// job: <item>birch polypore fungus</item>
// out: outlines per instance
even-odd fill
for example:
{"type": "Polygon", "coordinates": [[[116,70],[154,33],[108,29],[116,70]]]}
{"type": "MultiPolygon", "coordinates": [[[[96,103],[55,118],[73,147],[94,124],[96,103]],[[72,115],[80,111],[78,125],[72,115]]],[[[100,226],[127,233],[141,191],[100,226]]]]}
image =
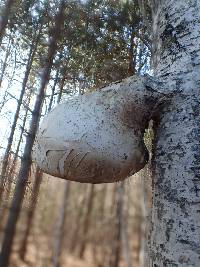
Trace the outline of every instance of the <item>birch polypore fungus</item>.
{"type": "Polygon", "coordinates": [[[137,172],[144,167],[148,159],[148,154],[143,141],[143,135],[151,115],[153,102],[150,96],[152,92],[146,84],[146,77],[140,77],[132,76],[119,83],[115,83],[97,91],[76,97],[59,105],[46,116],[42,123],[38,133],[35,146],[34,157],[40,168],[46,173],[69,180],[86,183],[104,183],[122,180],[137,172]]]}

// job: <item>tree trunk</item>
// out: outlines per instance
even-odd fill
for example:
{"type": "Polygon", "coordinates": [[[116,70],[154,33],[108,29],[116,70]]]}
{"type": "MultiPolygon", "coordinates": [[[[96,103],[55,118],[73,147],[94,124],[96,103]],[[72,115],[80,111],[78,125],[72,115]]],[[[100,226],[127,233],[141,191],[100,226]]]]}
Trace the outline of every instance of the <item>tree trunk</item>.
{"type": "Polygon", "coordinates": [[[70,186],[70,182],[68,181],[66,181],[63,198],[62,205],[59,212],[59,216],[55,239],[53,252],[52,267],[59,267],[60,265],[60,258],[62,249],[62,245],[64,229],[66,217],[66,209],[68,202],[70,186]]]}
{"type": "Polygon", "coordinates": [[[140,267],[148,267],[149,265],[150,260],[149,249],[149,238],[148,236],[150,231],[151,225],[151,214],[152,206],[151,208],[152,202],[152,181],[151,177],[152,177],[149,167],[146,167],[144,171],[142,172],[140,185],[141,187],[141,191],[140,204],[142,220],[141,227],[141,242],[140,253],[139,257],[140,267]]]}
{"type": "Polygon", "coordinates": [[[48,108],[48,114],[50,112],[52,108],[53,102],[55,91],[56,86],[58,82],[59,76],[59,67],[56,72],[56,77],[55,75],[54,83],[52,88],[51,97],[50,95],[50,100],[48,108]]]}
{"type": "Polygon", "coordinates": [[[187,1],[157,0],[152,2],[153,18],[153,55],[154,73],[159,79],[163,81],[168,91],[172,96],[169,104],[163,108],[159,118],[155,118],[155,130],[153,172],[154,176],[153,183],[153,200],[152,223],[151,246],[151,266],[158,267],[162,266],[171,267],[179,266],[186,267],[187,266],[200,267],[200,147],[199,143],[200,133],[200,74],[200,48],[199,50],[200,38],[199,30],[200,26],[200,2],[195,0],[187,1]]]}
{"type": "Polygon", "coordinates": [[[130,76],[135,74],[136,60],[136,44],[134,42],[135,35],[133,29],[131,28],[130,46],[129,51],[129,67],[128,72],[130,76]]]}
{"type": "Polygon", "coordinates": [[[110,267],[119,267],[120,261],[121,249],[121,245],[122,227],[122,218],[123,200],[123,194],[122,196],[123,189],[123,184],[121,183],[122,184],[117,184],[116,189],[116,214],[115,223],[114,236],[112,252],[110,264],[110,267]]]}
{"type": "Polygon", "coordinates": [[[120,215],[121,215],[119,219],[121,220],[121,237],[122,249],[125,261],[125,265],[126,267],[130,267],[132,266],[131,261],[131,257],[129,244],[129,240],[127,232],[126,221],[126,219],[124,215],[124,202],[123,198],[124,192],[124,183],[121,183],[119,186],[118,195],[119,193],[119,198],[121,202],[121,204],[119,207],[121,210],[119,214],[120,215]]]}
{"type": "MultiPolygon", "coordinates": [[[[15,174],[15,170],[17,163],[17,162],[19,155],[19,151],[22,140],[23,135],[28,113],[28,110],[29,109],[27,108],[24,116],[20,134],[17,145],[16,151],[15,151],[13,160],[9,167],[9,171],[7,167],[6,171],[5,176],[8,177],[6,187],[4,191],[5,193],[5,197],[7,200],[8,201],[10,197],[10,194],[11,188],[15,174]]],[[[0,211],[0,216],[1,220],[0,223],[0,228],[1,230],[4,223],[4,221],[5,215],[7,211],[7,207],[3,207],[3,204],[0,211]]],[[[28,107],[31,99],[31,92],[28,97],[27,104],[26,103],[27,107],[28,107]]],[[[4,197],[3,195],[2,198],[4,197]]]]}
{"type": "Polygon", "coordinates": [[[37,200],[39,192],[40,186],[42,179],[42,175],[43,173],[37,166],[35,174],[35,178],[33,187],[32,194],[30,202],[30,205],[27,216],[27,220],[25,232],[20,249],[19,255],[20,253],[20,257],[24,262],[27,249],[27,245],[28,239],[30,232],[34,216],[37,200]]]}
{"type": "Polygon", "coordinates": [[[10,153],[11,148],[13,141],[15,131],[22,103],[25,92],[28,79],[31,69],[33,61],[37,47],[39,40],[40,36],[40,32],[39,35],[35,43],[34,40],[31,44],[30,48],[29,55],[27,62],[26,69],[24,77],[22,84],[22,88],[20,94],[17,105],[17,109],[16,109],[12,125],[9,137],[8,138],[8,143],[6,149],[5,154],[3,158],[1,173],[0,178],[0,200],[1,202],[3,190],[6,177],[6,172],[8,164],[10,153]]]}
{"type": "Polygon", "coordinates": [[[10,168],[8,173],[8,177],[10,177],[14,174],[16,166],[18,156],[20,147],[22,140],[25,129],[29,108],[28,109],[31,100],[32,92],[30,92],[30,93],[27,100],[26,105],[27,106],[24,116],[23,121],[21,126],[21,130],[17,145],[15,153],[13,160],[13,161],[10,168]]]}
{"type": "Polygon", "coordinates": [[[5,57],[2,65],[2,68],[0,76],[0,88],[4,77],[4,76],[7,65],[7,61],[10,54],[11,46],[11,40],[12,38],[10,33],[8,44],[6,51],[5,57]]]}
{"type": "Polygon", "coordinates": [[[40,117],[41,110],[44,98],[46,86],[49,80],[51,68],[53,63],[54,56],[56,52],[57,48],[57,43],[60,37],[62,25],[64,19],[65,1],[61,1],[60,7],[55,19],[55,27],[53,31],[53,35],[50,42],[46,63],[45,67],[42,74],[40,87],[39,89],[39,93],[36,100],[30,125],[30,129],[26,141],[24,152],[20,169],[15,190],[8,219],[7,225],[5,230],[5,234],[2,246],[2,250],[0,256],[0,265],[7,267],[9,266],[9,260],[11,252],[13,242],[16,229],[16,224],[19,216],[26,186],[31,166],[31,153],[40,117]]]}
{"type": "Polygon", "coordinates": [[[59,91],[57,100],[57,104],[60,103],[62,96],[65,82],[66,78],[64,73],[63,76],[61,80],[59,91]]]}
{"type": "Polygon", "coordinates": [[[8,22],[8,18],[10,13],[10,11],[15,2],[15,0],[7,0],[4,7],[4,12],[1,14],[3,14],[1,18],[0,19],[0,44],[1,46],[3,36],[5,31],[6,26],[8,22]]]}
{"type": "Polygon", "coordinates": [[[90,226],[91,216],[93,206],[94,196],[94,185],[91,185],[89,196],[86,212],[84,219],[83,225],[83,229],[82,234],[83,239],[80,245],[79,256],[81,260],[84,256],[85,248],[86,250],[87,237],[90,226]]]}
{"type": "Polygon", "coordinates": [[[86,206],[86,199],[87,201],[86,195],[86,191],[85,194],[84,194],[82,199],[79,205],[78,206],[78,212],[76,218],[76,223],[74,232],[72,238],[69,250],[72,254],[76,249],[78,245],[79,241],[79,237],[81,226],[81,219],[83,215],[83,211],[85,206],[86,206]]]}

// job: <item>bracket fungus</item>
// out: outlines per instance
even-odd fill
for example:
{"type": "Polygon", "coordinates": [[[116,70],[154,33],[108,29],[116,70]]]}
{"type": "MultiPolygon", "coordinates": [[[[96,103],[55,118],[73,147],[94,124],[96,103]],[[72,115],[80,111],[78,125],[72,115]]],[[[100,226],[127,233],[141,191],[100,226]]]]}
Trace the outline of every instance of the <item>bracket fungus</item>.
{"type": "Polygon", "coordinates": [[[142,77],[132,76],[118,83],[112,84],[100,90],[75,97],[65,102],[60,104],[45,117],[40,127],[35,144],[33,157],[38,165],[45,173],[65,179],[75,181],[86,183],[102,183],[113,182],[123,180],[143,168],[148,160],[148,153],[143,141],[143,135],[151,115],[153,101],[149,100],[152,93],[146,85],[146,77],[142,77]]]}

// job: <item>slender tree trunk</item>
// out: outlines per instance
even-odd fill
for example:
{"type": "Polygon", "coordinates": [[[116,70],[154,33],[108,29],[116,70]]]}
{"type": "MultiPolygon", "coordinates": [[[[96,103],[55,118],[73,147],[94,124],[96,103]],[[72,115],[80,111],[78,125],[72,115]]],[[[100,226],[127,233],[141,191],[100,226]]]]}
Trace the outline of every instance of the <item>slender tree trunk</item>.
{"type": "Polygon", "coordinates": [[[10,54],[11,46],[11,35],[10,35],[7,48],[4,60],[2,66],[2,68],[0,76],[0,88],[4,77],[4,76],[7,65],[7,61],[10,54]]]}
{"type": "MultiPolygon", "coordinates": [[[[56,234],[54,242],[53,253],[52,263],[52,267],[59,267],[60,265],[60,258],[62,250],[63,237],[64,229],[66,218],[66,213],[67,203],[69,196],[70,185],[70,181],[66,181],[63,198],[59,212],[58,225],[57,224],[56,234]]],[[[56,75],[52,91],[48,112],[51,110],[53,101],[53,97],[55,92],[55,88],[59,78],[59,68],[56,73],[56,75]]],[[[63,86],[61,86],[60,89],[59,93],[60,97],[58,98],[57,103],[59,103],[61,99],[62,95],[63,86]]],[[[61,60],[62,54],[61,52],[60,56],[60,60],[61,60]]]]}
{"type": "Polygon", "coordinates": [[[16,166],[17,160],[19,153],[19,151],[22,140],[25,129],[26,124],[27,120],[28,113],[29,109],[28,109],[30,102],[32,94],[31,92],[28,97],[28,101],[26,102],[26,106],[27,106],[23,120],[21,127],[20,135],[18,141],[15,153],[11,167],[8,173],[8,177],[10,177],[14,174],[16,166]]]}
{"type": "Polygon", "coordinates": [[[59,90],[58,98],[57,99],[57,103],[60,103],[63,92],[65,82],[66,78],[64,73],[63,75],[63,79],[62,77],[59,90]]]}
{"type": "Polygon", "coordinates": [[[135,46],[134,40],[135,36],[133,31],[132,29],[130,41],[129,56],[129,67],[128,72],[130,76],[134,75],[135,74],[136,60],[136,53],[135,49],[136,45],[135,46]]]}
{"type": "Polygon", "coordinates": [[[4,11],[2,13],[2,17],[0,19],[0,44],[1,46],[3,36],[5,31],[6,26],[8,22],[8,19],[11,9],[15,2],[15,0],[8,0],[5,2],[4,11]]]}
{"type": "Polygon", "coordinates": [[[200,51],[199,47],[200,41],[200,2],[195,0],[187,1],[158,0],[152,1],[153,21],[153,54],[154,72],[157,77],[164,82],[165,86],[172,97],[170,103],[163,108],[159,118],[155,118],[155,132],[153,170],[154,177],[153,182],[153,200],[152,223],[151,246],[151,262],[150,266],[158,267],[162,266],[171,267],[177,266],[182,267],[191,266],[196,267],[200,267],[200,145],[199,143],[200,137],[200,51]]]}
{"type": "Polygon", "coordinates": [[[119,267],[120,262],[121,250],[121,246],[122,222],[122,218],[123,200],[123,194],[122,196],[123,188],[123,184],[121,183],[119,184],[117,184],[116,191],[116,210],[115,227],[113,245],[111,258],[110,267],[119,267]]]}
{"type": "MultiPolygon", "coordinates": [[[[4,187],[4,185],[6,177],[6,170],[8,166],[8,164],[10,153],[11,148],[13,141],[15,131],[21,107],[25,92],[28,79],[31,69],[33,61],[37,47],[39,40],[39,38],[37,38],[36,42],[33,41],[30,48],[29,55],[26,67],[26,69],[24,77],[22,84],[22,88],[18,102],[16,111],[14,117],[11,129],[10,134],[8,138],[8,142],[4,156],[2,164],[2,166],[0,178],[0,202],[2,199],[2,195],[4,187]]],[[[39,36],[40,38],[40,33],[39,36]]]]}
{"type": "Polygon", "coordinates": [[[141,225],[141,242],[140,253],[139,257],[140,267],[145,267],[149,266],[150,259],[149,246],[148,233],[149,235],[151,224],[151,208],[152,210],[151,203],[152,197],[151,193],[152,189],[151,178],[152,176],[149,168],[147,166],[142,174],[141,181],[141,194],[140,203],[142,220],[141,225]]]}
{"type": "Polygon", "coordinates": [[[121,220],[121,237],[123,253],[125,261],[125,265],[126,267],[130,267],[132,266],[131,261],[131,256],[129,244],[129,240],[127,232],[126,221],[124,214],[124,202],[123,198],[124,194],[124,183],[121,183],[119,186],[118,192],[120,201],[121,201],[121,205],[118,207],[122,209],[121,210],[119,214],[121,215],[119,219],[121,220]]]}
{"type": "Polygon", "coordinates": [[[30,125],[29,133],[27,137],[22,160],[21,167],[19,173],[11,207],[9,214],[7,225],[5,230],[5,234],[2,246],[2,250],[0,256],[0,265],[7,267],[9,266],[9,260],[11,252],[13,242],[16,229],[16,225],[20,212],[25,190],[31,166],[31,153],[36,133],[38,126],[40,115],[45,93],[45,89],[47,84],[49,80],[51,68],[53,63],[54,56],[56,52],[57,48],[57,43],[60,37],[64,17],[65,1],[61,1],[60,7],[55,19],[55,27],[53,31],[53,37],[51,38],[45,67],[42,74],[40,87],[39,89],[39,93],[36,100],[30,125]]]}
{"type": "Polygon", "coordinates": [[[16,69],[16,49],[14,52],[15,61],[11,77],[9,79],[8,84],[6,89],[2,100],[0,106],[0,112],[1,112],[4,106],[8,100],[7,97],[9,94],[8,89],[9,91],[9,87],[10,89],[13,83],[15,73],[16,69]]]}
{"type": "Polygon", "coordinates": [[[83,223],[83,229],[82,233],[83,239],[80,245],[79,256],[80,260],[81,259],[84,257],[84,253],[86,248],[87,241],[87,237],[90,226],[91,216],[92,211],[94,202],[94,186],[92,183],[90,190],[89,197],[88,201],[87,208],[83,223]]]}
{"type": "MultiPolygon", "coordinates": [[[[107,245],[107,239],[106,241],[103,231],[100,239],[101,245],[101,264],[99,262],[99,267],[104,266],[109,266],[109,255],[107,245]]],[[[107,184],[104,184],[103,188],[102,188],[101,204],[99,212],[99,218],[101,219],[102,223],[102,229],[105,225],[106,211],[106,202],[107,204],[106,197],[108,192],[107,191],[108,187],[107,184]]]]}
{"type": "Polygon", "coordinates": [[[50,112],[52,108],[54,95],[55,93],[55,89],[58,82],[59,76],[59,67],[56,72],[56,77],[55,75],[54,83],[52,89],[51,98],[50,96],[50,101],[48,109],[48,114],[50,112]]]}
{"type": "Polygon", "coordinates": [[[86,194],[84,194],[80,204],[78,207],[79,209],[78,208],[78,213],[76,217],[76,226],[73,234],[71,243],[70,248],[70,252],[73,253],[77,247],[79,242],[79,237],[81,226],[81,219],[83,215],[83,211],[85,206],[86,206],[86,194]]]}
{"type": "Polygon", "coordinates": [[[137,189],[135,191],[135,195],[137,196],[135,199],[135,208],[136,210],[134,218],[134,244],[133,248],[134,254],[134,261],[136,265],[136,266],[140,266],[140,254],[141,250],[142,232],[142,226],[143,220],[141,208],[141,196],[142,194],[141,189],[141,185],[138,179],[136,180],[138,180],[136,185],[135,185],[137,189]]]}
{"type": "MultiPolygon", "coordinates": [[[[14,154],[13,162],[11,164],[11,168],[9,165],[9,171],[7,168],[5,176],[9,178],[8,179],[6,186],[6,189],[5,196],[9,201],[11,188],[13,182],[15,170],[17,163],[17,162],[19,155],[19,151],[22,140],[23,135],[26,122],[28,113],[28,109],[27,107],[24,117],[21,129],[20,135],[18,141],[16,150],[14,154]]],[[[4,222],[5,215],[7,210],[7,207],[4,208],[2,205],[0,215],[1,220],[0,223],[0,228],[1,230],[4,222]]],[[[29,94],[27,104],[28,107],[29,105],[31,97],[31,94],[29,94]]]]}
{"type": "Polygon", "coordinates": [[[106,202],[107,186],[107,184],[103,184],[105,185],[103,186],[101,194],[102,194],[101,199],[99,214],[100,215],[99,217],[103,220],[105,214],[106,202]]]}
{"type": "MultiPolygon", "coordinates": [[[[38,196],[42,178],[43,172],[37,167],[35,175],[35,182],[33,188],[32,197],[30,201],[31,205],[30,209],[27,215],[28,219],[27,220],[26,228],[24,236],[20,250],[20,257],[24,262],[27,249],[27,245],[28,239],[30,232],[32,224],[34,217],[35,209],[38,196]]],[[[54,82],[52,90],[52,92],[49,105],[48,107],[48,111],[49,113],[52,108],[53,98],[54,97],[55,89],[57,83],[59,78],[59,68],[58,68],[54,82]]],[[[55,263],[56,261],[56,255],[59,255],[58,252],[55,252],[55,263]]],[[[59,59],[60,60],[61,60],[62,54],[61,52],[59,59]]],[[[62,238],[62,234],[57,235],[62,238]]],[[[66,184],[67,189],[70,186],[66,184]]],[[[57,248],[59,247],[55,247],[55,249],[57,248]]],[[[66,219],[64,218],[63,218],[64,220],[66,219]]],[[[62,231],[62,230],[63,229],[59,230],[62,231]]],[[[61,241],[60,241],[61,243],[63,242],[61,241]]],[[[57,258],[58,260],[60,259],[58,258],[57,258]]],[[[62,215],[62,210],[61,213],[62,215]]],[[[64,226],[64,221],[63,224],[64,226]]]]}
{"type": "Polygon", "coordinates": [[[68,202],[70,186],[70,181],[66,181],[63,198],[62,205],[59,212],[59,216],[55,239],[53,252],[52,267],[59,267],[60,265],[60,258],[62,250],[62,246],[64,229],[66,218],[66,208],[68,204],[67,202],[68,202]]]}
{"type": "Polygon", "coordinates": [[[34,179],[35,178],[33,187],[32,194],[30,202],[30,205],[27,216],[27,220],[25,232],[20,249],[19,255],[20,253],[20,257],[24,262],[27,249],[27,245],[28,239],[32,225],[34,215],[36,206],[37,200],[39,193],[40,186],[42,179],[43,172],[37,167],[36,170],[35,175],[34,179]]]}
{"type": "MultiPolygon", "coordinates": [[[[34,217],[35,209],[38,196],[42,178],[42,171],[37,167],[35,175],[35,180],[33,188],[32,197],[30,201],[31,205],[27,215],[27,221],[26,228],[24,236],[20,250],[20,257],[24,262],[27,249],[27,245],[28,239],[30,232],[32,224],[34,217]]],[[[51,110],[52,106],[53,98],[55,90],[56,85],[59,77],[59,68],[56,73],[56,75],[53,87],[50,101],[48,109],[48,113],[51,110]]],[[[23,132],[23,128],[22,130],[20,138],[21,137],[22,137],[23,132]]],[[[23,127],[25,126],[25,123],[23,123],[23,127]]]]}

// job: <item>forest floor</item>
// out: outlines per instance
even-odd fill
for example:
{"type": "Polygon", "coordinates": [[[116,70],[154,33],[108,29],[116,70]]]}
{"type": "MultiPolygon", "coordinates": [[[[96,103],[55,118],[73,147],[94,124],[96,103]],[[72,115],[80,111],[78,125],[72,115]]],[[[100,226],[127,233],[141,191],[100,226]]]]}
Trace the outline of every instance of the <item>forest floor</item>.
{"type": "MultiPolygon", "coordinates": [[[[52,261],[52,256],[49,250],[44,250],[45,245],[45,242],[43,242],[43,249],[41,249],[41,238],[40,239],[40,246],[38,247],[37,248],[37,243],[33,242],[29,242],[25,259],[25,261],[21,261],[19,254],[19,248],[15,247],[12,254],[10,266],[8,267],[51,267],[53,266],[52,261]]],[[[68,253],[62,253],[62,254],[60,267],[98,267],[98,264],[94,262],[90,254],[91,253],[86,253],[86,259],[82,259],[82,260],[75,256],[68,253]]],[[[133,259],[132,263],[134,267],[139,267],[137,263],[133,259]]],[[[121,261],[120,267],[125,267],[125,266],[121,261]]],[[[107,267],[109,266],[100,265],[103,267],[107,267]]]]}
{"type": "MultiPolygon", "coordinates": [[[[15,242],[15,247],[14,247],[11,259],[11,262],[9,267],[49,267],[53,266],[52,263],[52,257],[51,253],[49,249],[49,245],[46,237],[41,237],[40,235],[40,238],[34,241],[33,236],[29,239],[29,241],[26,254],[25,261],[21,261],[19,254],[19,248],[16,243],[18,243],[19,242],[15,242]]],[[[64,267],[97,267],[97,265],[93,262],[92,261],[91,257],[87,257],[87,259],[80,260],[75,256],[72,255],[68,253],[62,253],[61,262],[61,266],[64,267]]]]}

